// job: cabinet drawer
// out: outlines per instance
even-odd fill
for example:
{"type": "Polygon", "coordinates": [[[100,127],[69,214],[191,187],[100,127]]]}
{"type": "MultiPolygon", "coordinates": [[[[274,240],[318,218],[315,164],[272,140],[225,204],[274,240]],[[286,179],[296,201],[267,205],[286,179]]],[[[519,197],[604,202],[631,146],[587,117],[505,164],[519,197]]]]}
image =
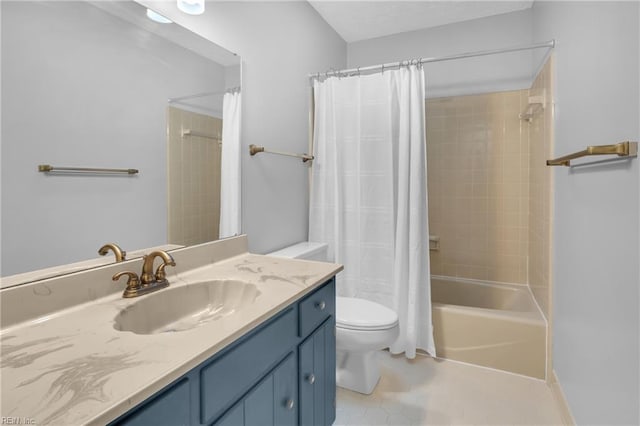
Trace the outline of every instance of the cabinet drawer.
{"type": "Polygon", "coordinates": [[[297,341],[296,330],[296,308],[292,307],[265,326],[257,333],[251,333],[233,348],[204,368],[200,371],[201,401],[201,423],[207,423],[219,416],[227,408],[247,391],[271,368],[286,355],[297,341]]]}
{"type": "Polygon", "coordinates": [[[333,278],[331,281],[302,300],[299,304],[299,336],[303,337],[309,334],[327,318],[335,313],[335,281],[333,278]]]}

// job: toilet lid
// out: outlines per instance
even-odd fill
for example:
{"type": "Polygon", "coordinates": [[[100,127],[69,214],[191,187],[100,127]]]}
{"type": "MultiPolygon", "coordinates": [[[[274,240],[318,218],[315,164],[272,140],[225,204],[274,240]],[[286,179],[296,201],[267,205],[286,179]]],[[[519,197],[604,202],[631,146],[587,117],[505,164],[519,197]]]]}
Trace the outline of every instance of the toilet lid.
{"type": "Polygon", "coordinates": [[[368,330],[377,330],[393,328],[398,322],[398,316],[393,310],[374,302],[365,299],[342,297],[336,297],[336,326],[342,328],[368,330]]]}

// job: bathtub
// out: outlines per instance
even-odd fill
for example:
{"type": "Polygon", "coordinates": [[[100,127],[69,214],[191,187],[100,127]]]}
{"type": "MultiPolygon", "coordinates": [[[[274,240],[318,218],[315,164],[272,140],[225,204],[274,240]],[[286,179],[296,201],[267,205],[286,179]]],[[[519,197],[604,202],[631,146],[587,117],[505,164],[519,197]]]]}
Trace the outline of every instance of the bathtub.
{"type": "Polygon", "coordinates": [[[507,371],[537,378],[544,379],[546,366],[546,323],[527,286],[485,282],[438,276],[433,276],[431,282],[432,316],[437,357],[451,359],[507,371]]]}

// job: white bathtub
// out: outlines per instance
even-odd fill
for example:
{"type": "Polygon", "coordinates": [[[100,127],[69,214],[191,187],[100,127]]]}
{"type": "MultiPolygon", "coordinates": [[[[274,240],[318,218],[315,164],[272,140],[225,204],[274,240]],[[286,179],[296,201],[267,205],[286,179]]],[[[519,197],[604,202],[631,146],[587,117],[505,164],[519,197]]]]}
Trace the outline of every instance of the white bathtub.
{"type": "Polygon", "coordinates": [[[431,284],[432,310],[437,357],[457,360],[521,374],[542,379],[545,379],[546,335],[546,324],[527,286],[484,282],[446,277],[433,276],[431,284]]]}

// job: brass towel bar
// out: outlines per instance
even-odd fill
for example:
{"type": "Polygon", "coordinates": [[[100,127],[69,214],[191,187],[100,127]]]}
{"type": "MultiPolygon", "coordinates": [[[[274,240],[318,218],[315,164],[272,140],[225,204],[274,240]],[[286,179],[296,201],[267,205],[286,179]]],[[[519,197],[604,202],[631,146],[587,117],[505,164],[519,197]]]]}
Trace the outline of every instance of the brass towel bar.
{"type": "Polygon", "coordinates": [[[595,155],[616,155],[620,157],[637,157],[637,148],[638,142],[625,141],[617,144],[610,145],[588,146],[585,150],[569,154],[565,156],[550,160],[545,163],[549,166],[557,166],[561,165],[566,166],[571,166],[570,161],[577,158],[595,155]]]}
{"type": "Polygon", "coordinates": [[[121,169],[99,168],[88,168],[66,167],[56,167],[49,165],[43,164],[45,165],[38,165],[38,172],[62,172],[85,173],[120,173],[124,174],[133,175],[139,173],[139,169],[121,169]]]}

